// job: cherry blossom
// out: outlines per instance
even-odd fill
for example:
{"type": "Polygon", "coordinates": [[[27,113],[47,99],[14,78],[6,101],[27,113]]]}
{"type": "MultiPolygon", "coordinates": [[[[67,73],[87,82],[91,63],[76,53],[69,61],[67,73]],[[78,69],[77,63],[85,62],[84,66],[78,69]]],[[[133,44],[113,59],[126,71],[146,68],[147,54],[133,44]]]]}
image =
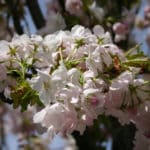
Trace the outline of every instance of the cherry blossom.
{"type": "MultiPolygon", "coordinates": [[[[136,150],[140,138],[144,136],[146,144],[150,136],[149,109],[150,86],[149,77],[149,58],[143,54],[135,50],[124,53],[120,48],[113,44],[109,33],[104,31],[102,27],[98,25],[93,28],[93,32],[83,26],[77,25],[69,31],[60,31],[47,35],[43,37],[36,35],[29,36],[25,35],[20,36],[16,36],[9,42],[4,41],[0,42],[0,92],[4,98],[14,101],[14,108],[21,107],[22,111],[28,108],[28,104],[32,105],[37,104],[41,106],[40,110],[34,113],[33,121],[42,125],[42,127],[46,128],[51,141],[56,134],[67,136],[74,131],[77,131],[83,134],[87,126],[93,125],[95,119],[97,119],[101,114],[110,115],[116,117],[122,125],[131,123],[134,123],[138,130],[135,138],[136,150]],[[2,51],[4,49],[7,51],[2,51]]],[[[126,27],[119,24],[114,30],[119,35],[122,33],[127,34],[126,27]]]]}

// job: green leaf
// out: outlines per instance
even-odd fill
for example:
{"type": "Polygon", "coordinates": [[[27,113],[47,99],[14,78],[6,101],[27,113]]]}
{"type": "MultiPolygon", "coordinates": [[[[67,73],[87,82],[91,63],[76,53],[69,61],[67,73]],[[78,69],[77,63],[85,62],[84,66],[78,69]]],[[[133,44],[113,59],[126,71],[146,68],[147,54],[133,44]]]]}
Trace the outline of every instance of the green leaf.
{"type": "Polygon", "coordinates": [[[32,89],[27,81],[23,81],[19,82],[19,83],[16,87],[15,86],[11,93],[11,97],[13,100],[13,106],[14,108],[18,108],[19,106],[21,107],[21,111],[25,111],[27,109],[28,105],[33,105],[37,104],[39,106],[43,107],[44,105],[40,100],[37,91],[36,91],[32,89]]]}

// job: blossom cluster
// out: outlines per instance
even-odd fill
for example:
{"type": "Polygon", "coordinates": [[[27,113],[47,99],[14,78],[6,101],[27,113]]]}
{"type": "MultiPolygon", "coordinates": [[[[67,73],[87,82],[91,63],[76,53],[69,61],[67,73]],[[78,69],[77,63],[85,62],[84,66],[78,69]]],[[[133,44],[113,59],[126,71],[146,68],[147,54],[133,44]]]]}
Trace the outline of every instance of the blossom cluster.
{"type": "Polygon", "coordinates": [[[145,139],[149,138],[150,130],[150,123],[148,118],[150,111],[149,107],[150,103],[150,84],[149,80],[150,62],[149,58],[139,51],[138,46],[125,53],[115,45],[112,42],[110,34],[104,31],[102,27],[98,25],[94,27],[92,31],[79,25],[75,25],[70,31],[60,31],[47,35],[43,38],[37,35],[33,35],[30,37],[26,35],[18,36],[14,37],[11,42],[1,41],[0,44],[0,92],[3,97],[12,101],[15,108],[21,106],[22,110],[26,110],[29,103],[30,104],[43,104],[43,109],[35,114],[33,119],[35,123],[40,123],[42,126],[47,128],[50,138],[59,133],[63,135],[71,134],[74,131],[79,131],[81,135],[85,131],[86,127],[92,125],[95,119],[101,114],[110,115],[117,117],[121,124],[127,124],[133,122],[139,130],[138,136],[140,135],[145,137],[145,139]]]}

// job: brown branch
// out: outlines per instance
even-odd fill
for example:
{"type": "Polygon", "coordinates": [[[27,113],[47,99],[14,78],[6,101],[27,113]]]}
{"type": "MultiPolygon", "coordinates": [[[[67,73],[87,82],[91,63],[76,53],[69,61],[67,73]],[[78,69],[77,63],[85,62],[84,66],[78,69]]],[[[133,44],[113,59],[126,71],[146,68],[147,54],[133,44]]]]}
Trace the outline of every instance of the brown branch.
{"type": "Polygon", "coordinates": [[[4,98],[6,97],[2,94],[4,93],[0,93],[0,99],[1,101],[6,103],[11,104],[13,103],[13,100],[12,99],[4,98]]]}
{"type": "Polygon", "coordinates": [[[40,8],[37,0],[26,0],[26,4],[31,14],[31,16],[35,25],[37,29],[39,29],[45,26],[46,22],[44,18],[40,8]]]}
{"type": "Polygon", "coordinates": [[[19,7],[18,3],[19,5],[19,0],[17,0],[14,4],[14,1],[12,0],[5,0],[10,12],[9,12],[11,15],[13,19],[14,26],[16,30],[17,33],[19,34],[23,34],[23,29],[21,25],[21,19],[20,12],[18,10],[18,5],[19,7]]]}

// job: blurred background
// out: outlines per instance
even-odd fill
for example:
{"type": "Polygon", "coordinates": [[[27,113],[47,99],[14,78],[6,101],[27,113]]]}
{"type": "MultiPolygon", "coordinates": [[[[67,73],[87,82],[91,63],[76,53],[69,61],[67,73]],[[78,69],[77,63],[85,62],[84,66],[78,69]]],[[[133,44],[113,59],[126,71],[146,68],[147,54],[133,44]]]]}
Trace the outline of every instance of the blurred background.
{"type": "MultiPolygon", "coordinates": [[[[125,51],[137,45],[143,50],[146,55],[150,55],[150,0],[82,0],[0,0],[0,40],[6,40],[11,41],[12,38],[17,35],[28,34],[28,35],[37,34],[44,36],[55,32],[59,30],[70,30],[74,25],[79,24],[91,29],[98,24],[103,26],[105,30],[110,32],[113,42],[118,45],[121,49],[125,51]]],[[[106,116],[102,115],[97,119],[92,127],[87,127],[86,132],[81,136],[76,131],[69,137],[61,137],[58,135],[50,144],[47,136],[36,132],[37,129],[43,132],[40,127],[32,123],[32,117],[35,110],[31,107],[27,112],[22,113],[18,110],[13,109],[10,104],[5,104],[1,101],[2,97],[0,95],[0,150],[21,150],[19,149],[28,150],[78,150],[128,150],[132,150],[134,145],[133,142],[136,129],[134,125],[132,124],[121,126],[116,118],[106,116]]]]}

